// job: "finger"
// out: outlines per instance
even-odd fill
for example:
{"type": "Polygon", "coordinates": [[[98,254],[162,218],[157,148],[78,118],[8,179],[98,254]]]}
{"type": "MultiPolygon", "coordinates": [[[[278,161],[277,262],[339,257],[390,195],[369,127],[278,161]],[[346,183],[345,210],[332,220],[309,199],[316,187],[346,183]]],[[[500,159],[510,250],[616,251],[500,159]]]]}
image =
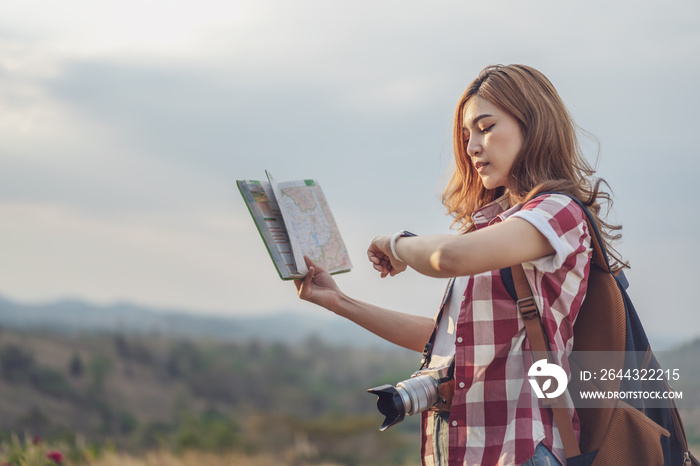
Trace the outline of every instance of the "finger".
{"type": "Polygon", "coordinates": [[[384,274],[387,270],[386,264],[381,264],[381,263],[379,264],[374,264],[373,267],[374,269],[382,274],[384,274]]]}
{"type": "Polygon", "coordinates": [[[305,255],[304,256],[304,260],[307,267],[308,268],[314,268],[316,272],[316,273],[320,273],[326,270],[320,265],[314,262],[309,256],[305,255]]]}
{"type": "Polygon", "coordinates": [[[380,259],[384,256],[383,252],[380,250],[372,249],[367,250],[367,255],[370,260],[374,259],[372,258],[380,259]]]}
{"type": "Polygon", "coordinates": [[[303,257],[307,268],[310,268],[315,265],[309,256],[305,255],[303,257]]]}
{"type": "Polygon", "coordinates": [[[309,296],[310,292],[310,288],[312,285],[312,281],[315,271],[313,265],[309,270],[307,274],[303,280],[298,280],[300,284],[297,289],[300,297],[305,298],[309,296]]]}
{"type": "Polygon", "coordinates": [[[297,293],[300,298],[305,299],[307,292],[307,288],[306,281],[304,280],[296,280],[295,283],[297,287],[297,293]]]}
{"type": "Polygon", "coordinates": [[[380,249],[373,246],[375,245],[371,245],[367,250],[367,254],[371,261],[371,257],[376,257],[380,258],[384,256],[386,254],[380,249]]]}

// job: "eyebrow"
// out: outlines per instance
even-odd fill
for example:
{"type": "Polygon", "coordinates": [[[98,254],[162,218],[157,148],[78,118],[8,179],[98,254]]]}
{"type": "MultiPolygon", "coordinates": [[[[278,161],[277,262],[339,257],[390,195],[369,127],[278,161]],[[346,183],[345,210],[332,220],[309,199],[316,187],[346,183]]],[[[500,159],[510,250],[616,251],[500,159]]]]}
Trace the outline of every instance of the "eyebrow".
{"type": "MultiPolygon", "coordinates": [[[[471,125],[476,125],[481,119],[493,116],[494,115],[488,114],[483,114],[474,118],[471,123],[473,124],[471,125]]],[[[468,130],[468,128],[464,126],[463,125],[463,129],[468,130]]]]}

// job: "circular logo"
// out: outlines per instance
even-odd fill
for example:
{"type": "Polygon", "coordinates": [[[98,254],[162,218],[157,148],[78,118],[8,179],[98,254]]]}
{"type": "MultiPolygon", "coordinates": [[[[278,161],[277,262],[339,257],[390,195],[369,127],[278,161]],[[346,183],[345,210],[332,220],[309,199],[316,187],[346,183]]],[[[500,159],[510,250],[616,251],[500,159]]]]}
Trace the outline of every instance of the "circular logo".
{"type": "Polygon", "coordinates": [[[554,398],[559,396],[565,391],[568,381],[566,373],[562,368],[555,364],[548,363],[546,359],[540,359],[531,366],[528,373],[530,383],[538,398],[554,398]],[[557,384],[554,390],[552,390],[552,377],[556,380],[557,384]],[[547,378],[540,387],[540,379],[547,378]]]}

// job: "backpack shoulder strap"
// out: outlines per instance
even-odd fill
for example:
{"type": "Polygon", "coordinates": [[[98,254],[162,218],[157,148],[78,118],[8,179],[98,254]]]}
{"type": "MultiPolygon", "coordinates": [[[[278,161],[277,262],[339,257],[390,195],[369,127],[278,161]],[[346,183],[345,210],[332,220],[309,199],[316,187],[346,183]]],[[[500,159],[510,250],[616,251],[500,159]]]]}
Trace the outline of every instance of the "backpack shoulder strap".
{"type": "MultiPolygon", "coordinates": [[[[544,333],[535,300],[521,263],[510,268],[514,290],[517,296],[517,308],[523,319],[527,337],[530,343],[534,362],[549,354],[549,346],[544,333]]],[[[551,407],[555,422],[559,431],[567,458],[572,458],[581,455],[579,444],[577,440],[568,408],[560,401],[554,401],[551,407]]],[[[591,221],[595,229],[595,222],[586,208],[579,200],[572,197],[572,199],[580,205],[585,213],[590,227],[591,221]]],[[[607,258],[604,247],[600,243],[597,248],[599,252],[598,259],[604,261],[607,265],[607,258]]],[[[596,227],[595,231],[596,239],[600,239],[596,227]]]]}
{"type": "MultiPolygon", "coordinates": [[[[525,325],[527,337],[530,342],[534,362],[543,358],[548,359],[547,355],[549,348],[542,327],[535,299],[526,278],[523,266],[521,264],[512,267],[513,280],[518,297],[517,306],[525,325]]],[[[580,449],[569,413],[568,408],[560,402],[547,399],[542,400],[549,401],[557,427],[559,431],[567,458],[571,458],[580,455],[580,449]]]]}

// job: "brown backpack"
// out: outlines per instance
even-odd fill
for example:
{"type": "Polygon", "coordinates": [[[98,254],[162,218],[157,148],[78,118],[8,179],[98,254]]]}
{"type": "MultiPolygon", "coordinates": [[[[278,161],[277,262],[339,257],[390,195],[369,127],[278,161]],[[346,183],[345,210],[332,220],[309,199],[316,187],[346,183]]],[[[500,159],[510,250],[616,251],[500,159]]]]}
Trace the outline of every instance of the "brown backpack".
{"type": "MultiPolygon", "coordinates": [[[[700,466],[700,462],[689,452],[684,428],[673,398],[651,407],[633,406],[621,400],[598,400],[596,406],[577,409],[581,429],[580,442],[576,442],[572,420],[560,397],[550,403],[564,446],[569,466],[598,465],[668,465],[700,466]]],[[[662,375],[659,380],[638,382],[640,389],[670,391],[669,386],[652,351],[642,325],[626,291],[627,283],[623,273],[612,273],[605,247],[593,217],[584,204],[572,197],[586,214],[589,231],[592,235],[592,260],[589,274],[587,293],[574,325],[574,342],[573,353],[580,357],[569,359],[571,374],[580,374],[589,362],[585,355],[591,355],[591,361],[600,351],[609,356],[605,366],[614,369],[644,371],[659,370],[662,375]]],[[[509,269],[511,273],[502,273],[504,283],[511,293],[517,295],[518,307],[523,318],[535,361],[548,353],[548,347],[530,288],[521,265],[509,269]]],[[[625,382],[623,378],[608,380],[596,379],[581,381],[573,377],[568,387],[570,395],[574,398],[574,406],[578,406],[574,395],[583,390],[619,392],[625,382]]]]}

